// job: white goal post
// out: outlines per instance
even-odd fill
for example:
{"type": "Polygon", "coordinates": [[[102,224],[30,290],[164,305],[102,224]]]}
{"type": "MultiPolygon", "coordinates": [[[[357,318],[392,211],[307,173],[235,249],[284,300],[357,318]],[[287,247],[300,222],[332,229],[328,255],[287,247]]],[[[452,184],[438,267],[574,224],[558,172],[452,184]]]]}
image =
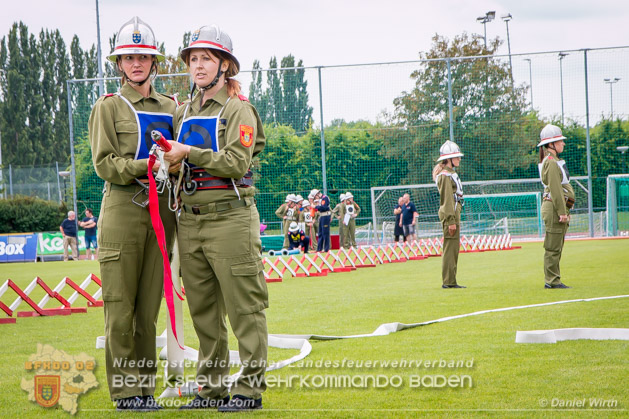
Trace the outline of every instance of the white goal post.
{"type": "MultiPolygon", "coordinates": [[[[467,234],[509,234],[518,239],[539,239],[543,234],[543,226],[541,218],[541,192],[544,190],[538,177],[530,179],[518,179],[463,182],[464,198],[469,205],[468,209],[464,208],[462,214],[462,233],[467,234]],[[481,204],[485,205],[484,211],[481,204]]],[[[439,197],[436,183],[425,184],[371,187],[372,224],[375,230],[375,237],[384,242],[393,240],[393,229],[395,217],[393,212],[399,197],[406,193],[410,194],[419,214],[416,227],[418,237],[442,236],[442,229],[438,219],[439,197]]],[[[577,198],[575,206],[572,211],[576,225],[570,227],[573,235],[585,235],[589,232],[588,219],[588,201],[587,176],[571,177],[577,198]]]]}

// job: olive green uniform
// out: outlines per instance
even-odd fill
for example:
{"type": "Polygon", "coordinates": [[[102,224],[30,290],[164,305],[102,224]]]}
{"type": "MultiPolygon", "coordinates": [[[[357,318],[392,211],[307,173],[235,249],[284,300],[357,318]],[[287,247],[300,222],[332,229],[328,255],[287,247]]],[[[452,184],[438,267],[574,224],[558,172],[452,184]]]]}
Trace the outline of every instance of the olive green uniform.
{"type": "Polygon", "coordinates": [[[457,285],[457,281],[456,277],[460,243],[460,233],[461,203],[456,201],[462,198],[462,189],[457,199],[457,184],[455,180],[458,176],[455,170],[446,166],[437,176],[437,184],[440,196],[440,205],[438,214],[443,228],[444,238],[442,260],[442,276],[443,284],[448,286],[457,285]],[[454,235],[450,235],[449,230],[449,225],[456,225],[456,230],[454,235]]]}
{"type": "Polygon", "coordinates": [[[318,221],[318,212],[316,212],[312,215],[309,207],[305,208],[300,213],[300,218],[299,222],[304,224],[304,231],[310,240],[310,248],[316,250],[317,239],[316,234],[316,224],[318,221]]]}
{"type": "Polygon", "coordinates": [[[544,259],[544,271],[546,284],[553,286],[561,283],[560,262],[566,233],[570,223],[559,223],[559,215],[569,215],[569,210],[566,205],[567,197],[574,201],[575,195],[573,188],[569,183],[569,175],[561,169],[565,162],[547,152],[541,166],[541,180],[545,188],[542,206],[542,217],[544,221],[546,233],[544,243],[545,252],[544,259]]]}
{"type": "Polygon", "coordinates": [[[284,240],[282,248],[287,249],[289,246],[287,233],[291,222],[297,222],[299,219],[299,210],[295,207],[289,208],[288,204],[282,204],[275,213],[281,220],[282,218],[283,228],[284,240]]]}
{"type": "Polygon", "coordinates": [[[359,214],[361,210],[359,206],[354,201],[352,204],[354,207],[354,211],[355,217],[351,217],[347,225],[344,224],[344,219],[347,212],[347,204],[343,202],[340,207],[339,214],[339,220],[340,226],[345,230],[343,246],[345,248],[356,247],[355,233],[356,223],[355,219],[359,214]]]}
{"type": "MultiPolygon", "coordinates": [[[[197,371],[197,381],[202,387],[200,397],[216,399],[225,397],[228,391],[224,381],[230,371],[227,362],[229,355],[226,314],[237,340],[240,358],[244,366],[242,373],[232,387],[232,393],[258,399],[266,387],[264,380],[267,357],[267,330],[265,310],[268,306],[268,296],[261,258],[260,221],[254,199],[255,187],[230,188],[226,189],[197,190],[193,195],[181,194],[183,209],[180,216],[178,233],[183,279],[191,315],[200,344],[197,371]]],[[[185,117],[221,115],[218,127],[218,139],[219,151],[192,147],[187,161],[217,177],[239,179],[250,169],[253,157],[264,149],[265,139],[261,121],[256,110],[249,102],[238,97],[229,98],[225,86],[201,106],[201,94],[195,95],[185,117]],[[243,142],[242,126],[253,128],[251,143],[243,142]]],[[[182,105],[176,114],[174,123],[177,139],[186,105],[182,105]]]]}
{"type": "Polygon", "coordinates": [[[339,224],[339,246],[341,247],[345,247],[345,239],[346,227],[343,223],[342,220],[339,215],[341,210],[342,202],[339,202],[332,210],[332,217],[337,220],[338,220],[339,224]]]}
{"type": "MultiPolygon", "coordinates": [[[[106,343],[105,347],[107,376],[112,400],[136,396],[153,395],[155,387],[154,382],[157,370],[155,341],[156,337],[156,326],[163,290],[163,263],[148,209],[132,203],[132,196],[143,188],[133,179],[147,175],[147,159],[134,160],[138,143],[138,127],[134,113],[123,99],[115,95],[101,97],[93,107],[89,122],[89,135],[95,172],[106,182],[98,225],[99,256],[104,306],[106,343]],[[114,384],[113,379],[126,379],[126,385],[114,384]],[[145,386],[139,385],[148,377],[152,377],[152,383],[145,386]]],[[[152,87],[150,96],[145,98],[126,83],[119,92],[139,111],[173,114],[177,105],[171,98],[157,93],[152,87]]],[[[165,230],[168,252],[172,249],[176,223],[175,214],[168,209],[168,195],[159,196],[160,214],[165,230]]],[[[148,195],[142,194],[138,201],[144,201],[148,195]]]]}

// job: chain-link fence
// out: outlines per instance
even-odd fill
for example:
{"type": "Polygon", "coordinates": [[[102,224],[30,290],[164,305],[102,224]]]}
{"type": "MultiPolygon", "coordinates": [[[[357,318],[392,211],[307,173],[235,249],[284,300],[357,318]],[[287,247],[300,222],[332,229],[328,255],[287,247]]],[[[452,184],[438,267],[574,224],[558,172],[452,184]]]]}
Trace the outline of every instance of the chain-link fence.
{"type": "MultiPolygon", "coordinates": [[[[313,188],[323,189],[336,202],[341,192],[351,191],[362,210],[358,220],[359,226],[372,221],[370,187],[432,183],[431,172],[441,144],[449,138],[457,142],[465,154],[459,173],[463,181],[484,181],[508,179],[529,179],[538,177],[538,158],[536,146],[541,128],[549,121],[561,126],[568,140],[563,154],[571,175],[587,177],[581,183],[586,190],[577,206],[589,215],[588,230],[593,236],[595,213],[605,210],[606,177],[610,174],[627,173],[625,156],[616,149],[629,144],[629,93],[629,47],[607,49],[560,51],[508,56],[462,57],[361,65],[253,70],[241,72],[237,78],[242,84],[242,91],[257,108],[265,123],[266,149],[255,162],[257,198],[262,220],[270,226],[268,231],[278,230],[280,224],[273,212],[290,192],[305,195],[313,188]]],[[[72,171],[68,186],[74,195],[73,199],[99,211],[103,182],[94,174],[88,140],[87,123],[91,108],[97,97],[99,80],[73,80],[68,82],[71,115],[72,171]]],[[[191,83],[188,75],[166,75],[155,80],[157,90],[185,98],[191,83]]],[[[106,79],[107,92],[118,90],[118,80],[106,79]]],[[[8,194],[6,167],[2,179],[8,194]]],[[[54,190],[50,198],[58,199],[54,190]]],[[[44,190],[42,198],[49,199],[44,190]]]]}

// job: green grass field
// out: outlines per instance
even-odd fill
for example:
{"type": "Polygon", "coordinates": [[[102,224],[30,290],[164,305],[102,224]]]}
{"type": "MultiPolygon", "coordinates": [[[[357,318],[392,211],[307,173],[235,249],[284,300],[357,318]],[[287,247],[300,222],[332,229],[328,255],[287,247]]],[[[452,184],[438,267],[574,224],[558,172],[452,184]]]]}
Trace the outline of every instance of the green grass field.
{"type": "MultiPolygon", "coordinates": [[[[372,361],[437,361],[435,366],[359,368],[289,367],[267,374],[274,378],[329,376],[379,376],[401,386],[380,388],[315,387],[321,382],[311,377],[307,388],[294,378],[293,385],[272,386],[264,395],[264,410],[254,416],[293,417],[374,417],[427,416],[468,417],[539,417],[582,416],[627,417],[629,405],[628,379],[629,363],[629,341],[568,341],[555,344],[515,344],[515,331],[579,327],[610,328],[629,327],[629,298],[566,304],[488,314],[424,326],[380,337],[329,341],[312,341],[313,351],[307,359],[313,362],[372,361]],[[461,388],[410,387],[412,378],[468,376],[472,385],[461,388]],[[472,366],[459,368],[438,367],[439,361],[465,361],[472,366]],[[609,405],[601,411],[591,405],[595,400],[609,405]],[[584,400],[584,407],[564,407],[556,406],[579,403],[584,400]]],[[[572,290],[543,290],[542,243],[525,243],[521,250],[460,254],[458,282],[470,288],[459,290],[440,289],[441,258],[390,264],[316,278],[290,278],[281,283],[269,283],[270,305],[267,315],[270,334],[317,334],[344,335],[370,333],[383,323],[394,322],[413,323],[481,310],[565,300],[629,294],[629,240],[567,241],[562,260],[563,280],[572,290]]],[[[19,318],[15,325],[0,325],[2,371],[0,378],[0,417],[63,417],[69,415],[61,410],[44,409],[27,400],[27,393],[20,389],[21,378],[28,376],[23,363],[35,352],[37,343],[48,344],[74,355],[84,352],[97,359],[96,373],[100,386],[79,398],[79,415],[89,417],[117,416],[109,400],[104,367],[104,351],[95,349],[95,339],[104,332],[102,308],[90,308],[87,314],[42,318],[19,318]]],[[[0,265],[0,283],[10,277],[23,288],[37,275],[53,287],[66,275],[79,284],[91,271],[98,275],[98,263],[85,261],[0,265]]],[[[197,342],[186,308],[185,344],[195,347],[197,342]]],[[[270,348],[270,360],[287,359],[297,351],[270,348]]],[[[165,327],[164,304],[158,327],[160,333],[165,327]]],[[[9,305],[15,297],[11,293],[0,300],[9,305]]],[[[197,412],[178,415],[193,417],[202,416],[197,412]]],[[[156,416],[174,414],[169,408],[156,416]]],[[[161,376],[156,394],[162,393],[161,376]]],[[[37,303],[43,293],[34,292],[37,303]]],[[[230,346],[236,348],[233,336],[230,346]]]]}

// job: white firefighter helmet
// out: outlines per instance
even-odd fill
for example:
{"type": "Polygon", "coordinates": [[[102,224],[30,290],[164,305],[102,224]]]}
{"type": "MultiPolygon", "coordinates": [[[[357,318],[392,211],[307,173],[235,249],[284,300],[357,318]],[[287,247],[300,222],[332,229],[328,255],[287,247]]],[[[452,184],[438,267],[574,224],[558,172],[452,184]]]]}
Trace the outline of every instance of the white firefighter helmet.
{"type": "Polygon", "coordinates": [[[299,203],[301,203],[303,201],[303,197],[301,195],[297,194],[296,197],[299,203]]]}
{"type": "Polygon", "coordinates": [[[291,198],[290,200],[290,194],[288,194],[285,199],[285,203],[286,203],[290,202],[291,198]]]}
{"type": "Polygon", "coordinates": [[[293,221],[290,225],[289,228],[289,232],[293,233],[298,231],[299,228],[298,223],[293,221]]]}
{"type": "Polygon", "coordinates": [[[339,197],[340,201],[342,202],[346,200],[346,194],[342,193],[341,193],[339,197]]]}
{"type": "Polygon", "coordinates": [[[286,202],[294,202],[295,196],[295,194],[288,194],[286,198],[286,202]]]}
{"type": "Polygon", "coordinates": [[[305,208],[310,206],[310,202],[309,201],[304,199],[302,202],[302,207],[304,207],[305,208]]]}
{"type": "Polygon", "coordinates": [[[294,195],[294,193],[291,198],[291,200],[292,202],[300,204],[302,201],[302,200],[298,195],[294,195]]]}
{"type": "Polygon", "coordinates": [[[222,51],[228,54],[235,65],[235,69],[231,68],[227,70],[226,75],[228,77],[233,77],[239,72],[240,68],[239,62],[233,54],[233,48],[232,41],[228,34],[224,32],[216,25],[212,25],[210,26],[203,26],[193,32],[192,33],[189,46],[183,49],[180,54],[181,59],[187,63],[188,55],[192,49],[199,48],[204,48],[222,51]]]}
{"type": "Polygon", "coordinates": [[[440,155],[437,162],[451,158],[460,157],[465,156],[460,150],[459,146],[452,141],[448,140],[440,147],[440,155]]]}
{"type": "Polygon", "coordinates": [[[321,192],[317,189],[313,189],[313,191],[312,189],[309,195],[309,198],[311,195],[313,199],[317,197],[316,196],[321,192]]]}
{"type": "Polygon", "coordinates": [[[561,129],[556,126],[551,124],[547,124],[542,130],[540,134],[540,143],[536,146],[538,147],[554,142],[566,139],[563,135],[561,129]]]}
{"type": "Polygon", "coordinates": [[[345,195],[345,200],[349,199],[353,199],[354,197],[351,192],[346,192],[345,195]]]}
{"type": "Polygon", "coordinates": [[[114,49],[107,58],[111,62],[115,63],[118,56],[133,54],[137,54],[154,55],[159,62],[164,61],[164,56],[157,50],[157,44],[154,33],[150,26],[136,16],[121,26],[116,36],[115,40],[114,49]]]}

